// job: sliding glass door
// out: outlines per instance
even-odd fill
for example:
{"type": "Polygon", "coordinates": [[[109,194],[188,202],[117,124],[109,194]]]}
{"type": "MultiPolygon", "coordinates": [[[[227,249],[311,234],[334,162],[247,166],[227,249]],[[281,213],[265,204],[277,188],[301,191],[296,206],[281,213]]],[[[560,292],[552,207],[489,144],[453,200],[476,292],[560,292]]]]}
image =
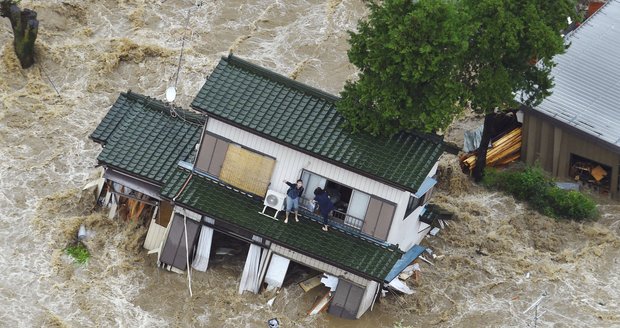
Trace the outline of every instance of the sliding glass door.
{"type": "Polygon", "coordinates": [[[367,210],[370,199],[370,195],[357,190],[353,190],[350,201],[348,206],[347,215],[344,223],[357,229],[361,230],[367,210]]]}
{"type": "Polygon", "coordinates": [[[303,171],[301,179],[302,179],[304,186],[304,193],[302,197],[302,204],[304,207],[308,207],[309,201],[314,199],[314,191],[317,187],[324,188],[328,180],[316,174],[311,173],[307,171],[303,171]]]}

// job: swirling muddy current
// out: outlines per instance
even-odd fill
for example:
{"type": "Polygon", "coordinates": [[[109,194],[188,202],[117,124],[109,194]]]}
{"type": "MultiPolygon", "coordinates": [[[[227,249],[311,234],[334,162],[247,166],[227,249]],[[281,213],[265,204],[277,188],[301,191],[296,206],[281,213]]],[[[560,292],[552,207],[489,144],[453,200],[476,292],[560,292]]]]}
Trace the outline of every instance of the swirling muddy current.
{"type": "Polygon", "coordinates": [[[346,59],[348,33],[367,12],[361,1],[179,1],[175,0],[23,1],[20,6],[37,10],[40,24],[35,66],[23,71],[12,50],[12,33],[8,19],[0,20],[0,278],[0,327],[264,327],[268,318],[278,318],[283,327],[376,327],[411,326],[466,327],[523,327],[534,324],[533,312],[522,313],[544,293],[537,322],[538,327],[620,327],[619,287],[620,205],[599,197],[601,218],[593,223],[560,222],[540,215],[510,197],[478,188],[459,172],[454,156],[442,158],[441,185],[434,201],[457,214],[448,227],[423,242],[439,256],[431,265],[422,262],[422,278],[413,295],[388,294],[358,321],[339,320],[324,314],[306,316],[317,292],[305,293],[294,283],[281,290],[270,307],[267,302],[274,294],[236,294],[244,259],[236,256],[214,263],[206,273],[194,272],[192,279],[193,297],[189,295],[187,277],[156,268],[155,257],[142,248],[146,228],[134,223],[108,220],[104,212],[95,211],[91,195],[80,189],[96,176],[96,157],[101,148],[87,138],[121,92],[131,90],[162,99],[166,88],[178,81],[176,105],[187,107],[221,56],[233,53],[307,84],[337,94],[347,80],[355,78],[356,70],[346,59]],[[63,251],[83,223],[91,233],[85,243],[93,255],[86,265],[76,265],[63,251]],[[183,42],[183,57],[178,67],[183,42]]]}

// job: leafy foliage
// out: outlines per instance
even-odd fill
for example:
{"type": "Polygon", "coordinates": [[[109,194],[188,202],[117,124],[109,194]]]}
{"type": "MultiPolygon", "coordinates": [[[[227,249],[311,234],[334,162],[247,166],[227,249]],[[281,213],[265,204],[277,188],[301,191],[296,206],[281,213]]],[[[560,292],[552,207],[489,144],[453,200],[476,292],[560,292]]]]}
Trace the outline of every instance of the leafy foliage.
{"type": "Polygon", "coordinates": [[[576,191],[570,191],[561,189],[556,186],[551,178],[547,177],[541,169],[537,167],[529,167],[522,171],[500,171],[492,169],[486,169],[483,184],[488,187],[506,192],[512,195],[517,199],[528,202],[534,208],[542,214],[557,218],[580,220],[587,220],[596,218],[598,216],[595,202],[581,193],[576,191]]]}
{"type": "Polygon", "coordinates": [[[376,134],[392,134],[401,130],[417,130],[432,132],[446,128],[467,102],[475,110],[485,113],[515,107],[515,94],[520,94],[522,103],[534,105],[550,94],[552,83],[549,73],[553,65],[552,57],[566,49],[559,31],[568,24],[565,17],[575,15],[575,0],[386,0],[379,2],[369,1],[370,14],[367,20],[360,22],[359,31],[351,33],[349,60],[360,69],[359,80],[346,84],[338,108],[354,129],[367,131],[376,134]]]}
{"type": "Polygon", "coordinates": [[[383,132],[394,133],[404,128],[431,131],[446,127],[460,110],[459,104],[465,91],[463,84],[458,81],[457,75],[461,60],[468,47],[467,40],[472,31],[466,23],[469,19],[452,4],[444,1],[426,0],[415,1],[407,0],[389,0],[380,5],[370,2],[371,11],[368,21],[360,22],[358,33],[351,33],[349,60],[362,71],[358,81],[347,83],[341,95],[342,99],[338,105],[339,110],[347,117],[352,127],[376,134],[383,132]]]}
{"type": "Polygon", "coordinates": [[[472,106],[475,110],[487,113],[492,112],[497,108],[501,110],[516,107],[515,94],[519,94],[520,101],[527,105],[535,105],[548,95],[553,85],[549,73],[554,64],[552,58],[566,49],[560,32],[567,24],[566,17],[576,15],[575,8],[576,2],[572,0],[463,0],[470,16],[475,18],[469,23],[475,26],[476,32],[471,39],[470,47],[467,55],[468,69],[464,71],[463,77],[470,91],[472,106]],[[537,59],[539,64],[533,64],[537,59]]]}
{"type": "Polygon", "coordinates": [[[76,243],[76,244],[68,246],[65,250],[65,251],[69,256],[73,257],[74,261],[80,264],[83,264],[87,262],[90,257],[90,253],[84,244],[80,242],[76,243]]]}

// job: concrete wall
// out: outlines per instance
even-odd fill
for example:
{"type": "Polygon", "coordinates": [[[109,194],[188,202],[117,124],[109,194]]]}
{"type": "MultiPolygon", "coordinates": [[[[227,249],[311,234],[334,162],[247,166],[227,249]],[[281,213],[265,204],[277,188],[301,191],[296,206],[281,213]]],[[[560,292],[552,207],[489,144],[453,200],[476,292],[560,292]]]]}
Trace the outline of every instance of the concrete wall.
{"type": "Polygon", "coordinates": [[[541,167],[556,177],[567,178],[573,178],[568,176],[570,165],[571,153],[608,166],[612,168],[611,185],[610,192],[613,198],[620,199],[620,194],[618,190],[618,179],[620,164],[620,153],[603,146],[602,141],[598,142],[592,137],[585,136],[553,123],[527,111],[524,116],[523,129],[522,158],[527,164],[532,165],[538,162],[541,167]]]}

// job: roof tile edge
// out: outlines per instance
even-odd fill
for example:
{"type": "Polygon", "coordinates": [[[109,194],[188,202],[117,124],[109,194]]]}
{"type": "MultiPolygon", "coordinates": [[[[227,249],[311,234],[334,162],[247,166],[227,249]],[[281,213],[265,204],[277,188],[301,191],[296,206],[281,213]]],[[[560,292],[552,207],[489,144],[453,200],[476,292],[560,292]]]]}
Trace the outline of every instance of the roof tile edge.
{"type": "Polygon", "coordinates": [[[222,57],[223,60],[231,64],[253,72],[259,75],[263,76],[280,83],[307,93],[316,97],[336,103],[340,98],[336,96],[319,89],[297,81],[268,69],[235,56],[232,53],[227,56],[222,57]]]}

